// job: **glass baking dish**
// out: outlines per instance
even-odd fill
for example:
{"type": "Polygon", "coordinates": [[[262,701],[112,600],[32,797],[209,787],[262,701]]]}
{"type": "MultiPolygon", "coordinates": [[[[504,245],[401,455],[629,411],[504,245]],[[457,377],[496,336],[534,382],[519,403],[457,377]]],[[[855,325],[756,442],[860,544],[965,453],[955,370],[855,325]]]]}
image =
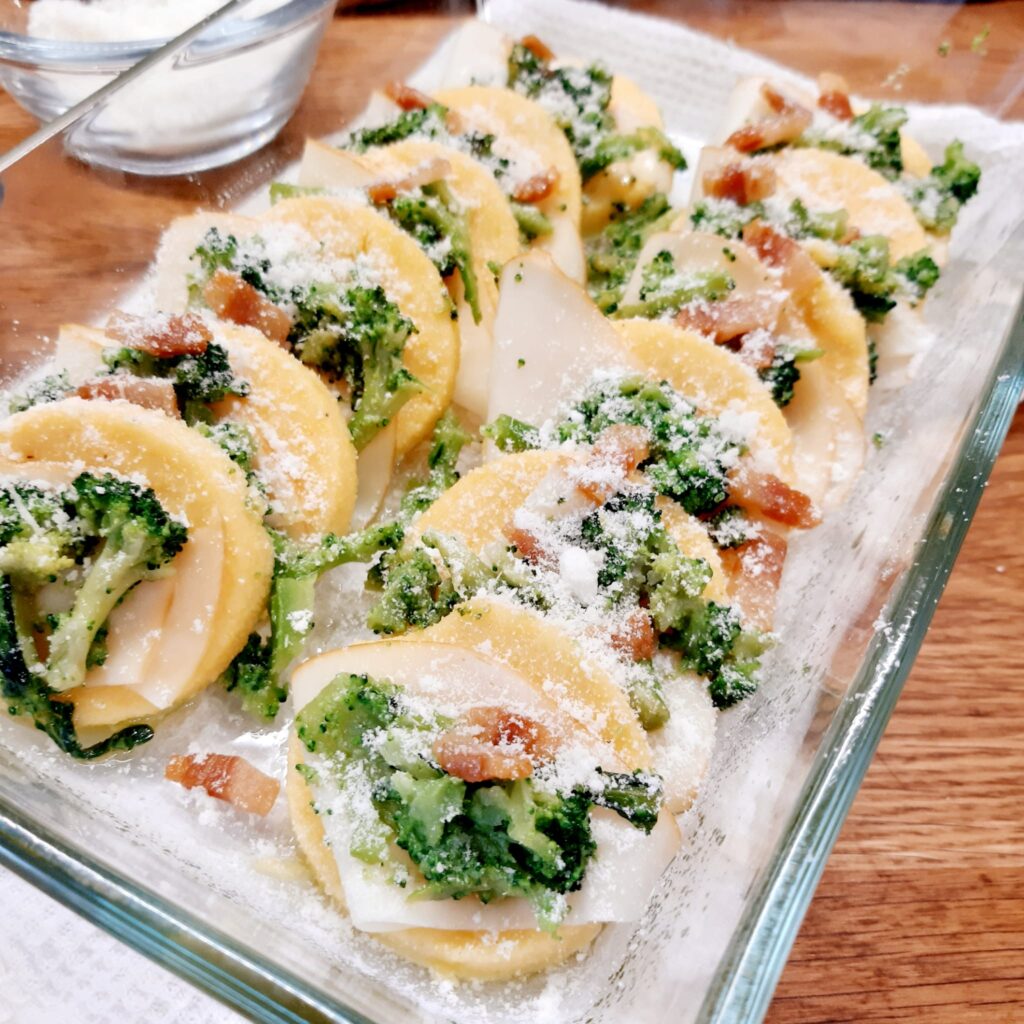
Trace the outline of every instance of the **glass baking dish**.
{"type": "MultiPolygon", "coordinates": [[[[218,693],[209,693],[161,727],[155,741],[129,759],[90,766],[63,763],[25,730],[0,722],[0,861],[134,947],[259,1021],[608,1021],[739,1022],[760,1021],[822,869],[925,633],[1024,384],[1024,332],[1020,331],[1024,252],[1019,187],[1024,127],[1002,126],[958,106],[955,125],[983,151],[984,185],[955,235],[950,263],[926,309],[935,345],[903,388],[875,386],[867,430],[883,439],[847,502],[823,527],[794,543],[778,619],[782,637],[758,695],[721,718],[715,762],[699,801],[683,822],[688,844],[665,878],[640,926],[608,927],[589,958],[547,977],[502,987],[460,987],[427,977],[356,934],[320,899],[294,861],[283,807],[255,827],[229,814],[211,815],[161,781],[167,755],[235,735],[234,749],[268,770],[280,766],[280,729],[253,729],[218,693]]],[[[457,7],[448,4],[411,13],[348,13],[330,27],[308,95],[275,143],[232,167],[185,178],[143,179],[85,167],[65,154],[61,137],[38,147],[2,173],[0,375],[6,381],[39,356],[61,322],[100,320],[138,286],[166,222],[200,205],[234,207],[286,172],[307,135],[330,135],[357,112],[372,85],[411,75],[456,24],[457,7]]],[[[714,39],[731,39],[810,74],[826,67],[846,74],[857,92],[905,101],[966,102],[1003,117],[1021,114],[1019,53],[1009,3],[973,8],[899,3],[687,4],[684,19],[707,38],[634,17],[622,3],[603,10],[565,0],[497,1],[482,12],[516,34],[534,31],[559,51],[603,58],[650,89],[665,109],[668,130],[680,141],[694,143],[709,131],[736,68],[757,70],[759,57],[714,39]]],[[[951,134],[952,114],[914,107],[911,125],[930,150],[951,134]]],[[[679,4],[633,4],[683,21],[679,4]]],[[[67,132],[88,130],[80,119],[67,132]]]]}

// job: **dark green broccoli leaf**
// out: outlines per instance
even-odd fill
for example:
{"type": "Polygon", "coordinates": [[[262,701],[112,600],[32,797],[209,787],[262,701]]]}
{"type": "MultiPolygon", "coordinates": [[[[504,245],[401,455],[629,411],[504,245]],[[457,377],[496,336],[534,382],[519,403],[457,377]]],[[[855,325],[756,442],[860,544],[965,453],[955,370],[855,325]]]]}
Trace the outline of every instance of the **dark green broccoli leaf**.
{"type": "Polygon", "coordinates": [[[614,212],[611,220],[601,233],[586,242],[589,292],[603,312],[610,313],[615,311],[644,244],[650,236],[668,225],[674,215],[666,196],[656,192],[633,211],[619,209],[614,212]]]}

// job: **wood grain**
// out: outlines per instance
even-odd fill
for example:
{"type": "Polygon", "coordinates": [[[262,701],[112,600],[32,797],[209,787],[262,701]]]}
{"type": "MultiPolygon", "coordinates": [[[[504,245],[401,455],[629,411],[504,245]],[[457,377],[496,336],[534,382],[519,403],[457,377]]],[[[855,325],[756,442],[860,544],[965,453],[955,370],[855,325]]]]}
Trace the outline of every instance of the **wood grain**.
{"type": "MultiPolygon", "coordinates": [[[[924,1022],[931,1024],[1007,1024],[1024,1021],[1024,681],[1024,550],[1021,546],[1024,499],[1024,414],[1018,415],[920,656],[824,875],[767,1017],[769,1024],[924,1022]]],[[[893,98],[968,99],[1004,116],[1024,116],[1024,1],[971,5],[745,0],[694,0],[684,7],[689,23],[812,73],[830,65],[842,68],[857,90],[893,98]],[[878,40],[896,34],[901,48],[879,55],[878,40]],[[971,40],[990,25],[982,53],[972,52],[971,40]],[[953,45],[949,57],[939,58],[936,48],[946,39],[953,45]]],[[[68,213],[87,226],[74,245],[92,245],[99,279],[124,272],[124,256],[97,241],[115,203],[123,223],[137,224],[139,244],[149,243],[161,221],[222,191],[243,191],[250,176],[295,158],[306,134],[334,130],[360,107],[369,85],[401,76],[427,54],[466,4],[447,3],[444,16],[417,9],[401,16],[346,14],[328,32],[311,90],[276,146],[201,183],[171,184],[76,172],[90,199],[83,213],[81,194],[68,198],[68,213]]],[[[35,125],[7,96],[0,96],[0,150],[28,134],[35,125]]],[[[6,235],[5,291],[19,256],[17,241],[6,235]]],[[[683,5],[660,0],[635,5],[655,13],[679,16],[683,5]]]]}

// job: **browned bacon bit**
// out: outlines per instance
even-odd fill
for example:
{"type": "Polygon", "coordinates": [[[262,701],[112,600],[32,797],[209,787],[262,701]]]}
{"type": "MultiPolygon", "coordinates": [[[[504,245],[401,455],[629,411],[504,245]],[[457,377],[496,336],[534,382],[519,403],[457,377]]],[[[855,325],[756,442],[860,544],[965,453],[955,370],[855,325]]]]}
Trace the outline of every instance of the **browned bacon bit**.
{"type": "Polygon", "coordinates": [[[403,110],[425,109],[433,104],[432,98],[428,95],[399,81],[392,81],[385,89],[385,94],[403,110]]]}
{"type": "Polygon", "coordinates": [[[773,363],[777,348],[776,337],[769,332],[764,330],[756,330],[743,335],[726,344],[736,352],[741,361],[756,370],[768,369],[773,363]]]}
{"type": "Polygon", "coordinates": [[[613,649],[629,657],[634,661],[642,661],[651,659],[655,652],[657,644],[651,616],[642,609],[638,608],[631,611],[623,623],[611,631],[610,642],[613,649]]]}
{"type": "Polygon", "coordinates": [[[813,119],[811,112],[802,106],[791,101],[768,85],[763,85],[761,89],[762,95],[773,112],[773,116],[743,127],[732,133],[726,141],[727,145],[741,152],[751,152],[794,141],[809,127],[813,119]]]}
{"type": "Polygon", "coordinates": [[[540,539],[528,529],[509,524],[504,528],[503,533],[510,544],[514,546],[519,555],[527,561],[535,564],[546,565],[551,565],[554,561],[552,554],[544,547],[540,539]]]}
{"type": "Polygon", "coordinates": [[[605,429],[596,439],[576,484],[578,491],[597,504],[602,504],[611,498],[621,488],[622,478],[637,468],[650,454],[650,432],[639,425],[615,424],[605,429]]]}
{"type": "Polygon", "coordinates": [[[810,498],[805,494],[791,487],[775,475],[759,471],[746,466],[730,477],[730,498],[741,506],[781,524],[801,528],[810,528],[820,524],[821,517],[810,498]]]}
{"type": "Polygon", "coordinates": [[[550,731],[539,722],[526,716],[497,707],[482,706],[470,709],[463,720],[435,740],[432,749],[433,757],[445,773],[471,783],[493,780],[512,780],[525,778],[531,775],[536,762],[550,759],[555,754],[556,744],[550,731]]]}
{"type": "Polygon", "coordinates": [[[781,282],[784,288],[792,294],[799,296],[808,292],[816,286],[821,276],[821,271],[807,252],[795,241],[763,221],[756,219],[744,226],[742,236],[744,243],[751,247],[763,262],[782,271],[781,282]]]}
{"type": "Polygon", "coordinates": [[[195,314],[173,315],[160,315],[144,318],[118,311],[109,316],[104,332],[108,337],[128,347],[144,352],[157,358],[166,358],[185,355],[202,355],[213,338],[213,334],[201,317],[195,314]]]}
{"type": "Polygon", "coordinates": [[[187,789],[202,788],[212,797],[225,801],[247,812],[264,816],[271,810],[280,789],[280,782],[258,770],[244,758],[233,755],[210,754],[203,757],[192,755],[172,756],[165,770],[165,779],[178,783],[187,789]]]}
{"type": "Polygon", "coordinates": [[[396,183],[390,182],[381,182],[369,186],[367,190],[367,194],[370,201],[375,205],[382,205],[396,198],[398,193],[398,189],[396,183]]]}
{"type": "Polygon", "coordinates": [[[204,287],[203,296],[209,307],[221,318],[243,326],[255,327],[271,340],[283,345],[286,341],[291,329],[291,319],[286,312],[264,297],[250,284],[226,269],[219,268],[204,287]]]}
{"type": "Polygon", "coordinates": [[[849,120],[853,118],[853,111],[849,97],[849,88],[845,79],[840,75],[829,72],[824,72],[818,76],[819,95],[818,107],[840,120],[849,120]]]}
{"type": "Polygon", "coordinates": [[[555,53],[541,40],[536,35],[530,34],[523,37],[520,41],[522,46],[525,48],[539,60],[544,61],[549,61],[555,58],[555,53]]]}
{"type": "Polygon", "coordinates": [[[742,610],[746,621],[757,629],[768,630],[772,629],[776,599],[788,545],[784,537],[777,533],[762,527],[759,534],[735,548],[723,550],[720,554],[723,567],[730,578],[730,594],[742,610]]]}
{"type": "Polygon", "coordinates": [[[776,178],[774,170],[769,164],[754,161],[745,163],[731,162],[704,175],[702,181],[703,190],[706,195],[714,198],[731,200],[741,205],[746,205],[752,202],[762,200],[773,194],[776,186],[776,178]]]}
{"type": "Polygon", "coordinates": [[[676,323],[685,329],[696,331],[709,336],[718,344],[726,344],[741,336],[757,329],[772,330],[776,323],[783,301],[783,296],[776,292],[759,292],[749,296],[735,296],[713,302],[697,302],[682,307],[676,315],[676,323]]]}
{"type": "Polygon", "coordinates": [[[159,410],[173,417],[181,417],[173,386],[170,380],[158,378],[143,378],[125,374],[113,374],[86,380],[75,389],[74,394],[82,399],[112,401],[123,400],[143,408],[159,410]]]}
{"type": "Polygon", "coordinates": [[[550,196],[559,181],[559,174],[556,168],[552,167],[528,178],[517,186],[512,197],[515,201],[528,204],[535,204],[550,196]]]}

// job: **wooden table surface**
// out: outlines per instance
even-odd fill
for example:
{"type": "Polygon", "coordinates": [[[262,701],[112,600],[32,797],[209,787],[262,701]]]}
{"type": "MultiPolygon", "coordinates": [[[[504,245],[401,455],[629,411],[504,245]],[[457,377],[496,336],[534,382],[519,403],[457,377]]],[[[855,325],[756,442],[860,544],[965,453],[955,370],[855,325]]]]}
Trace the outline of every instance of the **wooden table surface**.
{"type": "MultiPolygon", "coordinates": [[[[930,1024],[1015,1024],[1024,1020],[1024,672],[1024,517],[1024,417],[1016,419],[915,667],[819,886],[766,1020],[772,1024],[923,1022],[930,1024]]],[[[899,62],[877,54],[877,39],[903,17],[906,67],[887,88],[893,97],[949,98],[961,94],[1006,117],[1024,117],[1024,0],[966,7],[938,4],[772,2],[765,0],[688,3],[686,14],[691,23],[811,72],[841,63],[855,87],[876,94],[899,62]],[[938,59],[935,48],[948,39],[951,55],[938,59]],[[972,51],[971,42],[988,27],[988,36],[972,51]],[[988,101],[1001,82],[1001,102],[988,101]]],[[[366,81],[385,81],[392,69],[379,44],[393,26],[355,14],[334,22],[321,55],[318,77],[288,134],[299,140],[304,128],[357,110],[366,81]]],[[[415,11],[402,17],[403,58],[414,63],[450,25],[448,18],[415,11]]],[[[0,94],[0,152],[29,133],[35,125],[6,95],[0,94]]],[[[637,4],[658,13],[673,13],[667,0],[637,4]]],[[[449,1],[448,16],[464,5],[449,1]]]]}

